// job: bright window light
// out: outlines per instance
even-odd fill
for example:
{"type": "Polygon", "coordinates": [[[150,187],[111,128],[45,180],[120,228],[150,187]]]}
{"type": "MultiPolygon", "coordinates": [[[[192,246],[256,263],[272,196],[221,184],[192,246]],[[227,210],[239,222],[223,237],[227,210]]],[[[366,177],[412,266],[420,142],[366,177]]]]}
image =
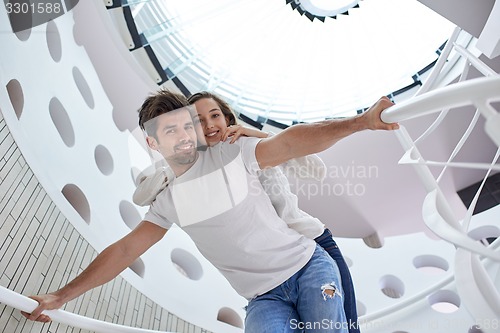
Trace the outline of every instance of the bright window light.
{"type": "MultiPolygon", "coordinates": [[[[285,123],[292,121],[313,121],[326,118],[356,114],[356,110],[368,107],[381,96],[389,94],[414,82],[412,77],[420,70],[437,59],[437,51],[452,33],[454,25],[417,1],[411,0],[369,0],[359,2],[359,8],[351,8],[348,15],[339,15],[336,19],[326,18],[324,22],[317,20],[311,21],[301,16],[282,1],[254,0],[225,0],[199,1],[171,0],[167,2],[157,0],[131,5],[138,31],[145,35],[163,67],[175,75],[192,93],[202,90],[210,90],[225,97],[236,111],[252,110],[251,114],[266,118],[273,114],[273,120],[285,123]],[[245,104],[249,100],[260,103],[245,104]]],[[[318,6],[327,6],[328,0],[310,0],[318,6]]],[[[353,1],[339,1],[348,4],[353,1]]]]}

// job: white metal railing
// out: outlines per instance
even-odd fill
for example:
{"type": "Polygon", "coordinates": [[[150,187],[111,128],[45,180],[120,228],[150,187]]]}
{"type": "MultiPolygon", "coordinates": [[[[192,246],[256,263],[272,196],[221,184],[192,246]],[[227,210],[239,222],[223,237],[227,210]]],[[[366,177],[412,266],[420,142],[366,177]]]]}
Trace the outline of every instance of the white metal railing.
{"type": "MultiPolygon", "coordinates": [[[[399,164],[412,164],[428,194],[424,199],[422,212],[425,223],[437,236],[457,246],[455,272],[432,287],[394,305],[363,317],[364,321],[371,321],[401,310],[435,290],[455,280],[456,286],[466,308],[477,322],[497,320],[500,316],[500,294],[486,271],[485,266],[500,265],[499,238],[491,246],[485,247],[467,234],[473,212],[487,178],[493,170],[500,170],[497,162],[500,155],[500,114],[490,103],[500,101],[500,75],[487,66],[471,52],[455,42],[461,29],[457,28],[450,39],[442,55],[448,57],[453,48],[459,56],[465,60],[465,65],[457,83],[433,90],[437,79],[447,59],[441,57],[429,77],[430,82],[426,82],[414,97],[382,111],[381,118],[385,123],[399,122],[435,113],[440,113],[429,128],[414,141],[403,126],[395,132],[405,152],[399,164]],[[442,123],[451,109],[464,106],[473,106],[477,109],[470,124],[447,160],[443,162],[425,160],[418,150],[417,143],[422,140],[442,123]],[[486,173],[463,219],[459,221],[454,215],[440,187],[439,183],[446,168],[455,167],[486,170],[486,173]],[[453,160],[469,137],[481,114],[485,119],[484,130],[498,148],[490,163],[454,162],[453,160]],[[470,65],[486,77],[467,80],[470,65]],[[428,166],[439,166],[444,167],[437,178],[431,172],[428,166]]],[[[496,331],[494,327],[480,327],[484,333],[496,331]]]]}
{"type": "MultiPolygon", "coordinates": [[[[51,319],[57,322],[71,326],[92,331],[99,333],[161,333],[159,331],[137,328],[111,323],[90,318],[76,314],[63,310],[46,310],[43,313],[51,317],[51,319]]],[[[9,306],[25,312],[30,313],[35,309],[38,304],[36,301],[2,286],[0,286],[0,302],[9,306]]]]}
{"type": "MultiPolygon", "coordinates": [[[[398,122],[456,107],[471,105],[475,105],[486,119],[485,130],[495,144],[500,148],[500,114],[491,107],[489,102],[496,100],[500,101],[500,75],[487,77],[474,79],[450,85],[415,97],[391,107],[382,113],[382,120],[386,122],[398,122]]],[[[402,159],[402,163],[409,163],[413,164],[428,194],[424,202],[425,218],[427,224],[436,234],[458,246],[488,257],[500,262],[500,253],[492,252],[466,235],[461,225],[455,219],[440,190],[436,180],[430,171],[426,162],[420,154],[414,142],[403,127],[396,133],[406,153],[402,159]]],[[[499,168],[495,164],[498,157],[498,153],[490,165],[479,165],[471,163],[465,165],[471,168],[482,168],[489,167],[489,171],[499,168]]]]}
{"type": "Polygon", "coordinates": [[[419,95],[428,91],[431,90],[437,81],[439,75],[442,71],[447,62],[454,45],[458,38],[461,31],[460,27],[456,27],[447,42],[439,57],[427,79],[422,85],[418,91],[417,91],[416,95],[419,95]]]}
{"type": "MultiPolygon", "coordinates": [[[[440,281],[429,287],[395,304],[371,313],[359,317],[359,321],[361,325],[371,322],[376,321],[376,320],[395,313],[400,310],[413,305],[425,299],[430,295],[439,290],[444,288],[449,285],[454,281],[454,274],[450,272],[450,274],[441,279],[440,281]]],[[[500,251],[500,239],[496,239],[490,246],[491,250],[500,251]]],[[[484,267],[488,268],[496,263],[486,258],[482,260],[484,267]]]]}
{"type": "Polygon", "coordinates": [[[415,118],[442,111],[440,110],[470,105],[474,105],[479,108],[487,120],[499,114],[491,108],[486,106],[489,101],[496,100],[500,100],[500,75],[498,74],[493,76],[468,80],[437,89],[401,102],[383,111],[381,116],[383,121],[389,123],[394,122],[398,122],[415,118]]]}

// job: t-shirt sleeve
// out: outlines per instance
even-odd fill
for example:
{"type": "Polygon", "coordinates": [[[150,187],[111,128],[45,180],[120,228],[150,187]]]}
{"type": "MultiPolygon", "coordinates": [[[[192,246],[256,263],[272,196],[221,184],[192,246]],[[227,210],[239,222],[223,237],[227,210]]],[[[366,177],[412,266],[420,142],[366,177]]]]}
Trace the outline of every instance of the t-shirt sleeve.
{"type": "Polygon", "coordinates": [[[256,175],[261,170],[257,160],[255,152],[257,144],[261,141],[262,138],[246,137],[242,137],[237,140],[241,148],[241,152],[243,161],[245,166],[249,173],[256,175]]]}
{"type": "Polygon", "coordinates": [[[166,229],[170,229],[171,228],[173,223],[160,213],[160,204],[159,200],[154,200],[156,201],[152,202],[147,213],[145,214],[144,219],[145,220],[155,224],[161,227],[166,229]]]}

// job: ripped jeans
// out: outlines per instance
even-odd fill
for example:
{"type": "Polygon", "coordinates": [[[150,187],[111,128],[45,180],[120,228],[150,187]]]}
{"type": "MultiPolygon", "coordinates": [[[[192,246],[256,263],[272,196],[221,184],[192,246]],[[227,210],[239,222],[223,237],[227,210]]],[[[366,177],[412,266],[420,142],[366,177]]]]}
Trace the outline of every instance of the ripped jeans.
{"type": "Polygon", "coordinates": [[[339,270],[334,260],[317,244],[315,251],[312,257],[304,267],[280,285],[266,293],[256,297],[248,303],[245,321],[245,333],[307,332],[316,333],[325,332],[348,333],[348,325],[344,311],[343,302],[343,293],[339,270]]]}
{"type": "Polygon", "coordinates": [[[357,313],[355,292],[350,272],[347,264],[340,250],[332,236],[332,234],[330,230],[326,228],[323,234],[315,239],[315,240],[336,262],[340,272],[342,283],[342,288],[344,292],[344,309],[349,326],[349,333],[359,333],[360,329],[358,323],[358,317],[357,313]]]}

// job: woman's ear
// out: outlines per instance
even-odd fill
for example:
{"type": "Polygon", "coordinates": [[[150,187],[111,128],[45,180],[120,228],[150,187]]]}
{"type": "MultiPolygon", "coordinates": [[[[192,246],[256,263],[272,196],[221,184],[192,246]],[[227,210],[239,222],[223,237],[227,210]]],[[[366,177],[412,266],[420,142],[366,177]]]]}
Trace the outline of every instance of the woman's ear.
{"type": "Polygon", "coordinates": [[[151,149],[156,150],[158,149],[158,144],[155,138],[151,137],[152,136],[147,136],[146,139],[146,141],[148,145],[151,149]]]}

